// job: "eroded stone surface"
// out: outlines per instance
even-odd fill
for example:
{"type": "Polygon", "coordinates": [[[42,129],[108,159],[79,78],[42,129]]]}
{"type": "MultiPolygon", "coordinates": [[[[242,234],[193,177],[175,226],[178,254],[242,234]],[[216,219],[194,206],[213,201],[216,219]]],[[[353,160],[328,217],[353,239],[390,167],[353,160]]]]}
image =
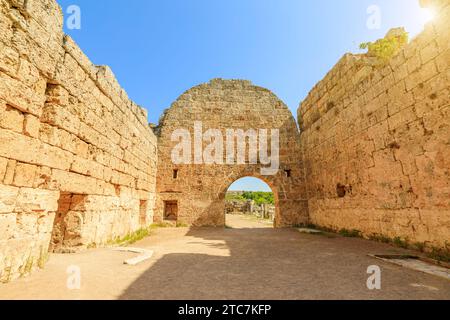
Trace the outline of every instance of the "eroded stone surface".
{"type": "Polygon", "coordinates": [[[308,191],[310,220],[315,224],[335,229],[356,229],[362,231],[366,236],[379,235],[390,238],[399,237],[412,243],[417,242],[436,247],[450,249],[450,51],[450,7],[448,1],[426,1],[427,5],[439,6],[439,15],[414,39],[407,45],[386,65],[373,65],[371,59],[363,55],[345,55],[323,80],[319,82],[299,108],[298,117],[301,129],[301,144],[305,162],[308,191]]]}
{"type": "Polygon", "coordinates": [[[44,265],[49,249],[57,251],[71,251],[93,246],[99,246],[149,225],[152,221],[155,193],[156,161],[156,138],[147,123],[146,112],[128,99],[109,68],[94,66],[71,39],[62,33],[62,11],[54,0],[26,1],[0,0],[0,231],[0,281],[8,281],[44,265]]]}

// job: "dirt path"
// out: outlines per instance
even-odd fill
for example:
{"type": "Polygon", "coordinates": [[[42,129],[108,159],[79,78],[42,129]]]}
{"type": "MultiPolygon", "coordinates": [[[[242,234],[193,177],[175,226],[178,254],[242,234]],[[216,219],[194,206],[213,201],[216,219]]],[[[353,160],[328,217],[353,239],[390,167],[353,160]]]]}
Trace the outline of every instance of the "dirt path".
{"type": "Polygon", "coordinates": [[[261,220],[254,216],[238,215],[227,215],[226,218],[226,223],[227,227],[234,229],[238,229],[259,228],[273,228],[273,222],[269,220],[261,220]]]}
{"type": "Polygon", "coordinates": [[[46,269],[12,283],[0,285],[0,299],[7,299],[450,299],[450,281],[386,263],[366,256],[372,254],[404,253],[405,251],[385,245],[359,239],[300,234],[296,229],[272,229],[270,225],[243,217],[228,217],[227,222],[233,228],[221,229],[207,228],[199,229],[177,228],[159,229],[151,236],[133,246],[151,249],[156,252],[151,260],[134,267],[123,265],[123,260],[134,255],[117,252],[110,249],[95,249],[73,255],[52,255],[46,269]],[[382,290],[371,291],[366,288],[367,268],[371,265],[379,265],[382,271],[382,290]],[[81,290],[69,290],[66,285],[68,277],[67,270],[68,266],[78,266],[81,271],[81,290]]]}

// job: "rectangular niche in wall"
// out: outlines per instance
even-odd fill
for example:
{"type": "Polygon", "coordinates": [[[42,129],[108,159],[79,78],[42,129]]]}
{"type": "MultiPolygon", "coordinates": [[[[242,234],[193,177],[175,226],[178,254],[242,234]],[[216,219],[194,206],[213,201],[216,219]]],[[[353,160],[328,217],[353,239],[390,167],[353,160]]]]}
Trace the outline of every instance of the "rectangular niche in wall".
{"type": "Polygon", "coordinates": [[[147,217],[148,201],[146,200],[141,200],[140,203],[140,223],[141,227],[146,227],[147,225],[147,217]]]}
{"type": "Polygon", "coordinates": [[[52,239],[49,250],[51,252],[55,252],[63,246],[65,232],[66,230],[65,218],[70,209],[72,194],[68,193],[61,193],[58,202],[58,209],[55,218],[52,233],[52,239]]]}
{"type": "Polygon", "coordinates": [[[51,244],[50,242],[49,252],[60,253],[68,253],[75,252],[81,243],[82,213],[82,208],[87,196],[78,194],[66,193],[62,192],[58,201],[58,210],[57,210],[53,226],[51,244]]]}
{"type": "Polygon", "coordinates": [[[177,221],[178,215],[178,201],[164,201],[164,220],[171,221],[177,221]]]}

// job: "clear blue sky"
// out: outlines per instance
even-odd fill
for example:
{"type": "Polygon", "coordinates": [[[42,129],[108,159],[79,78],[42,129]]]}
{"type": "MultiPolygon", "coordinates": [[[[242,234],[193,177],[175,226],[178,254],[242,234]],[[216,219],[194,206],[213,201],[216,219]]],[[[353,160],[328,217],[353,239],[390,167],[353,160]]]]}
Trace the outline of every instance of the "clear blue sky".
{"type": "Polygon", "coordinates": [[[191,87],[217,77],[247,79],[276,93],[289,107],[295,115],[300,102],[314,86],[346,52],[358,52],[359,43],[380,38],[392,27],[403,26],[415,36],[423,27],[418,0],[187,0],[130,0],[126,1],[110,0],[58,0],[64,11],[71,5],[78,5],[81,10],[81,30],[65,30],[79,45],[95,64],[105,64],[111,67],[119,81],[134,101],[148,109],[150,122],[156,123],[162,113],[178,96],[191,87]],[[368,18],[367,9],[372,4],[378,5],[381,10],[381,29],[371,30],[365,26],[368,18]]]}
{"type": "Polygon", "coordinates": [[[251,177],[247,177],[238,180],[229,187],[229,191],[264,191],[269,192],[273,191],[271,189],[266,183],[259,179],[251,177]]]}

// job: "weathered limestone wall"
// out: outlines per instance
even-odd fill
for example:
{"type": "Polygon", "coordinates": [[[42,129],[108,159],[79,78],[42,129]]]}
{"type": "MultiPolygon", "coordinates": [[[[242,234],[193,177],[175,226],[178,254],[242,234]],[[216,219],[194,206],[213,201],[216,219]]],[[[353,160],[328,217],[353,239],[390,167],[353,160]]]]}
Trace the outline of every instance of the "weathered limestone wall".
{"type": "Polygon", "coordinates": [[[92,245],[100,245],[114,238],[136,230],[152,222],[156,169],[156,138],[148,126],[146,111],[130,101],[108,67],[99,67],[92,64],[70,37],[64,35],[62,30],[63,18],[61,9],[54,0],[0,0],[0,280],[5,281],[23,274],[44,263],[51,241],[53,251],[72,251],[92,245]]]}
{"type": "MultiPolygon", "coordinates": [[[[248,176],[261,178],[272,188],[277,204],[277,211],[275,221],[275,226],[285,226],[307,222],[308,218],[303,169],[300,153],[298,128],[289,109],[270,91],[253,85],[247,81],[214,79],[210,83],[197,86],[184,93],[166,112],[159,123],[158,154],[157,196],[155,219],[164,220],[165,201],[178,201],[178,219],[180,223],[201,226],[223,226],[225,222],[225,195],[230,185],[238,179],[248,176]],[[171,141],[173,132],[178,129],[188,130],[194,143],[194,125],[197,121],[202,122],[203,133],[210,129],[218,129],[225,138],[227,129],[241,130],[279,129],[280,155],[280,169],[276,175],[262,177],[261,168],[267,166],[260,163],[256,164],[187,164],[175,165],[171,157],[172,151],[180,141],[171,141]],[[290,170],[290,177],[285,171],[290,170]],[[173,170],[178,170],[175,176],[173,170]]],[[[203,141],[203,149],[209,144],[203,141]]],[[[227,155],[224,151],[224,163],[227,155]]],[[[269,141],[269,155],[271,154],[269,141]]]]}
{"type": "Polygon", "coordinates": [[[450,10],[449,1],[427,1],[438,8],[439,15],[432,23],[385,66],[379,66],[370,58],[363,55],[346,54],[323,80],[317,84],[300,107],[298,116],[301,129],[301,142],[306,168],[310,216],[312,223],[336,229],[358,229],[367,236],[380,235],[391,238],[400,237],[411,242],[424,243],[430,246],[450,249],[450,68],[450,10]]]}

